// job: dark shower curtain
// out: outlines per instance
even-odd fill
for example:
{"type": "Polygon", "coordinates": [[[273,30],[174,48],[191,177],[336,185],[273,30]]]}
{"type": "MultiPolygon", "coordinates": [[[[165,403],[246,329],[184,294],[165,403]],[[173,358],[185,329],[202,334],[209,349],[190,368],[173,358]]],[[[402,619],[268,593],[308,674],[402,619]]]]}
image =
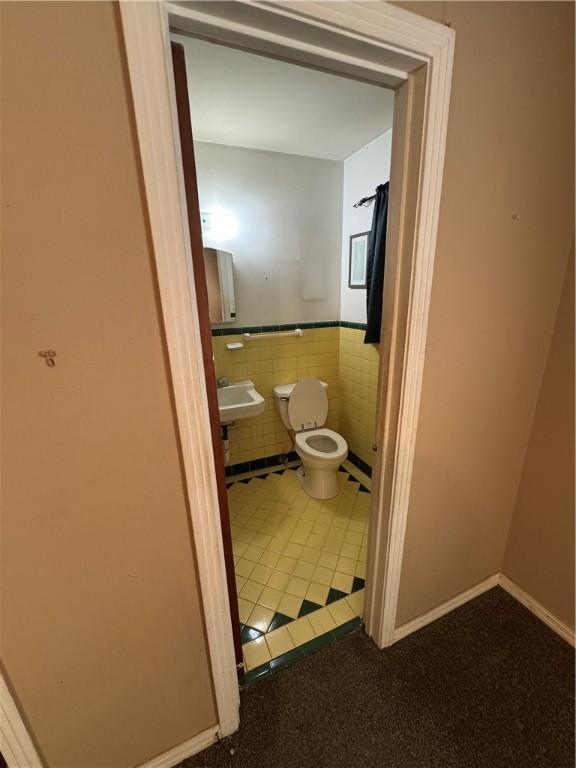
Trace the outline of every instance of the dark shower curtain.
{"type": "Polygon", "coordinates": [[[366,276],[367,304],[367,325],[364,343],[380,343],[382,308],[386,238],[388,205],[389,182],[376,188],[372,225],[368,241],[368,250],[366,276]]]}

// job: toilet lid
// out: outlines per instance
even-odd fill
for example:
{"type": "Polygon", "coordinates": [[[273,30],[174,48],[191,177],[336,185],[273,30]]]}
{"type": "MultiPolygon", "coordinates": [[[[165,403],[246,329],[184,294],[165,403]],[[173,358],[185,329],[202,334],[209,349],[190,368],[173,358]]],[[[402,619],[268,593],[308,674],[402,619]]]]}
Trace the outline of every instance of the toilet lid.
{"type": "Polygon", "coordinates": [[[288,404],[288,415],[290,423],[295,432],[321,427],[325,424],[328,413],[328,400],[325,390],[320,381],[314,378],[306,377],[297,382],[292,391],[288,404]]]}

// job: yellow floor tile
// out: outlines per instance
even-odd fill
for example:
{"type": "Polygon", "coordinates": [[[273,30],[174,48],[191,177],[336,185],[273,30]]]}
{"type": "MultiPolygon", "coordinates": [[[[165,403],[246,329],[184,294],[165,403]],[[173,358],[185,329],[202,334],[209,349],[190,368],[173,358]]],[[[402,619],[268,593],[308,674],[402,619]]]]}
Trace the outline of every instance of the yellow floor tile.
{"type": "Polygon", "coordinates": [[[336,568],[337,571],[350,575],[355,575],[356,563],[353,559],[344,557],[339,557],[336,568]]]}
{"type": "Polygon", "coordinates": [[[309,587],[305,596],[305,599],[320,605],[325,605],[328,595],[329,591],[329,587],[327,586],[314,583],[311,583],[309,587]]]}
{"type": "Polygon", "coordinates": [[[302,555],[303,546],[299,544],[293,542],[289,542],[286,546],[284,550],[284,554],[291,557],[298,559],[302,555]]]}
{"type": "Polygon", "coordinates": [[[293,595],[299,597],[304,597],[308,589],[310,582],[300,578],[293,576],[290,580],[285,590],[287,594],[293,595]]]}
{"type": "Polygon", "coordinates": [[[336,627],[336,624],[333,618],[326,608],[322,608],[308,615],[308,618],[317,637],[318,636],[330,631],[336,627]]]}
{"type": "Polygon", "coordinates": [[[331,586],[335,589],[343,592],[350,593],[352,589],[353,581],[353,576],[336,572],[333,577],[331,586]]]}
{"type": "Polygon", "coordinates": [[[235,573],[245,578],[249,577],[255,566],[255,563],[245,559],[241,559],[235,566],[235,573]]]}
{"type": "Polygon", "coordinates": [[[267,632],[269,626],[274,616],[274,611],[261,605],[256,605],[249,617],[246,623],[250,626],[262,632],[267,632]]]}
{"type": "Polygon", "coordinates": [[[334,570],[336,566],[338,559],[337,555],[330,553],[326,552],[322,552],[318,561],[318,565],[334,570]]]}
{"type": "Polygon", "coordinates": [[[327,606],[328,611],[338,626],[347,622],[355,618],[356,615],[347,601],[347,598],[342,598],[327,606]]]}
{"type": "Polygon", "coordinates": [[[358,560],[360,552],[360,547],[352,544],[344,543],[341,548],[340,553],[342,557],[350,558],[354,560],[358,560]]]}
{"type": "MultiPolygon", "coordinates": [[[[364,589],[350,595],[354,576],[365,577],[369,494],[358,493],[359,484],[348,480],[348,476],[342,472],[338,477],[340,492],[336,498],[324,501],[308,497],[301,487],[294,470],[288,469],[285,473],[250,479],[248,483],[235,483],[229,490],[236,581],[240,621],[266,632],[276,611],[295,619],[291,623],[269,633],[269,644],[265,638],[246,644],[251,647],[245,657],[248,670],[266,661],[333,629],[338,624],[362,615],[364,589]],[[304,598],[323,607],[305,617],[297,618],[304,598]],[[347,594],[346,598],[325,607],[330,587],[347,594]]],[[[274,412],[266,413],[261,426],[262,441],[277,451],[283,450],[284,435],[276,424],[274,412]]],[[[253,456],[236,451],[237,460],[251,460],[253,456]]],[[[245,440],[252,439],[247,429],[245,440]]]]}
{"type": "Polygon", "coordinates": [[[292,638],[286,627],[282,627],[269,633],[265,636],[268,646],[271,658],[275,658],[293,649],[294,645],[292,638]]]}
{"type": "Polygon", "coordinates": [[[259,604],[275,611],[284,593],[281,590],[268,586],[263,589],[258,601],[259,604]]]}
{"type": "Polygon", "coordinates": [[[261,584],[267,584],[269,579],[272,574],[272,569],[265,565],[259,564],[252,571],[250,575],[250,579],[261,584]]]}
{"type": "Polygon", "coordinates": [[[260,559],[260,564],[273,568],[275,567],[280,557],[280,554],[276,552],[268,550],[265,550],[263,554],[260,559]]]}
{"type": "Polygon", "coordinates": [[[329,533],[327,539],[336,540],[344,544],[344,540],[346,532],[345,529],[339,528],[332,526],[329,533]]]}
{"type": "Polygon", "coordinates": [[[348,543],[359,546],[362,544],[362,534],[354,531],[348,530],[345,535],[345,542],[348,543]]]}
{"type": "Polygon", "coordinates": [[[328,586],[331,584],[334,571],[328,568],[321,566],[317,566],[313,574],[312,579],[316,583],[328,586]]]}
{"type": "Polygon", "coordinates": [[[268,646],[264,637],[261,637],[244,645],[242,649],[244,654],[245,666],[246,671],[249,671],[268,662],[271,658],[268,646]]]}
{"type": "MultiPolygon", "coordinates": [[[[329,528],[328,523],[318,521],[314,523],[312,530],[313,533],[322,536],[326,536],[328,532],[329,528]]],[[[329,518],[329,515],[324,515],[324,518],[329,518]]]]}
{"type": "Polygon", "coordinates": [[[264,553],[264,549],[254,545],[255,544],[250,544],[246,549],[243,555],[244,558],[257,564],[261,557],[264,553]]]}
{"type": "Polygon", "coordinates": [[[255,545],[260,547],[265,548],[269,547],[272,537],[269,535],[262,533],[258,533],[254,538],[252,542],[255,545]]]}
{"type": "Polygon", "coordinates": [[[290,557],[284,555],[279,558],[279,560],[276,566],[276,570],[284,572],[290,574],[292,574],[296,564],[296,558],[290,557]]]}
{"type": "Polygon", "coordinates": [[[323,546],[323,552],[339,555],[342,547],[343,546],[341,541],[334,539],[327,539],[323,546]]]}
{"type": "Polygon", "coordinates": [[[293,573],[293,575],[307,580],[311,580],[312,575],[315,569],[315,564],[305,562],[301,560],[296,563],[293,573]]]}
{"type": "Polygon", "coordinates": [[[317,549],[310,547],[305,547],[302,552],[299,560],[310,563],[315,565],[317,563],[321,553],[321,551],[317,549]]]}
{"type": "Polygon", "coordinates": [[[278,605],[277,611],[294,619],[298,617],[298,614],[302,605],[302,598],[296,597],[291,595],[285,594],[278,605]]]}
{"type": "Polygon", "coordinates": [[[258,599],[264,588],[262,584],[248,580],[242,588],[239,593],[239,597],[249,600],[254,603],[256,603],[258,599]]]}
{"type": "Polygon", "coordinates": [[[241,557],[249,545],[245,542],[233,541],[233,551],[234,555],[241,557]]]}
{"type": "Polygon", "coordinates": [[[283,553],[284,548],[286,545],[286,541],[277,537],[272,537],[268,547],[272,551],[274,551],[279,553],[283,553]]]}
{"type": "Polygon", "coordinates": [[[286,586],[289,582],[291,577],[290,574],[274,570],[268,581],[268,586],[272,587],[279,590],[284,591],[286,586]]]}
{"type": "Polygon", "coordinates": [[[254,603],[246,599],[242,598],[238,598],[239,618],[241,623],[244,624],[246,623],[251,613],[254,608],[254,603]]]}
{"type": "Polygon", "coordinates": [[[353,612],[357,616],[363,616],[364,598],[365,590],[363,589],[355,592],[347,597],[346,600],[350,606],[353,612]]]}
{"type": "Polygon", "coordinates": [[[310,534],[306,541],[304,543],[309,547],[317,549],[321,549],[322,545],[327,537],[316,534],[310,534]]]}
{"type": "Polygon", "coordinates": [[[308,617],[302,617],[292,622],[285,626],[291,637],[295,647],[302,645],[311,640],[316,636],[308,617]]]}

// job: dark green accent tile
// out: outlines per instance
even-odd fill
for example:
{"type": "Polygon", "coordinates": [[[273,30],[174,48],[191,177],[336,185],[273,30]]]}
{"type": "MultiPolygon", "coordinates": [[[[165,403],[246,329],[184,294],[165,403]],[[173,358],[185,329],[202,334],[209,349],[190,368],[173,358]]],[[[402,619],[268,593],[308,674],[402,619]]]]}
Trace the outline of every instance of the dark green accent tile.
{"type": "Polygon", "coordinates": [[[326,605],[330,604],[338,600],[346,597],[348,593],[332,588],[330,588],[328,595],[326,605]]]}
{"type": "Polygon", "coordinates": [[[300,610],[298,616],[299,618],[307,615],[321,608],[322,606],[311,601],[304,599],[300,610]]]}
{"type": "Polygon", "coordinates": [[[365,586],[365,580],[359,577],[354,577],[353,582],[352,588],[352,592],[355,592],[360,590],[364,588],[365,586]]]}
{"type": "Polygon", "coordinates": [[[260,631],[247,625],[243,625],[241,628],[241,643],[244,644],[256,639],[260,637],[263,633],[260,631]]]}
{"type": "Polygon", "coordinates": [[[302,651],[304,656],[310,655],[324,648],[332,643],[335,639],[333,632],[330,631],[300,646],[300,650],[302,651]]]}
{"type": "Polygon", "coordinates": [[[298,660],[303,659],[303,654],[300,648],[296,648],[274,659],[269,662],[270,668],[274,672],[286,667],[298,660]]]}
{"type": "Polygon", "coordinates": [[[244,673],[242,680],[242,687],[246,687],[270,675],[272,671],[270,667],[270,663],[269,662],[248,672],[244,673]]]}
{"type": "MultiPolygon", "coordinates": [[[[365,474],[370,477],[372,476],[372,469],[370,465],[365,462],[359,457],[350,450],[348,453],[348,460],[365,474]]],[[[369,492],[367,489],[363,492],[369,492]]]]}
{"type": "Polygon", "coordinates": [[[338,639],[346,636],[356,631],[361,627],[362,623],[362,619],[356,618],[336,627],[333,631],[333,635],[338,639]]]}
{"type": "Polygon", "coordinates": [[[268,632],[270,632],[289,623],[294,620],[292,618],[279,612],[276,612],[269,627],[268,632]]]}
{"type": "Polygon", "coordinates": [[[361,484],[359,488],[359,491],[363,493],[370,493],[370,490],[361,484]]]}

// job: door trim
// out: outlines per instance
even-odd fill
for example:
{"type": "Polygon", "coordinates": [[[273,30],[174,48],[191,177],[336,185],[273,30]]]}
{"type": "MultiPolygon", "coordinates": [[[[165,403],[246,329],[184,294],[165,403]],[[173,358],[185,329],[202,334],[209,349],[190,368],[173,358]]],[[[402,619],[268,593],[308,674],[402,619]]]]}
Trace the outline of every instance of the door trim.
{"type": "Polygon", "coordinates": [[[383,2],[323,3],[287,0],[261,3],[243,0],[230,4],[208,2],[171,5],[156,1],[144,3],[121,0],[120,7],[143,171],[179,426],[221,736],[228,735],[238,727],[238,692],[231,631],[206,396],[190,250],[169,44],[169,24],[190,24],[195,13],[209,14],[210,29],[218,31],[218,41],[272,53],[282,30],[282,58],[289,47],[292,60],[367,79],[398,77],[397,84],[409,79],[418,68],[426,67],[423,127],[405,347],[401,360],[401,391],[398,429],[378,449],[378,462],[390,451],[394,456],[389,507],[372,510],[379,520],[386,519],[385,536],[370,548],[367,578],[383,573],[383,590],[373,591],[366,619],[367,632],[381,648],[393,642],[420,400],[443,171],[455,35],[451,29],[383,2]],[[347,60],[350,40],[370,54],[363,60],[356,54],[354,63],[347,60]],[[235,39],[240,24],[243,39],[235,39]],[[240,14],[243,21],[225,17],[240,14]]]}
{"type": "Polygon", "coordinates": [[[3,673],[0,669],[0,751],[9,768],[42,768],[42,762],[25,723],[12,696],[3,673]]]}
{"type": "Polygon", "coordinates": [[[185,475],[217,710],[220,736],[225,737],[238,729],[239,694],[225,570],[214,461],[191,252],[167,17],[164,7],[158,2],[128,2],[120,5],[152,237],[184,465],[185,475]]]}

